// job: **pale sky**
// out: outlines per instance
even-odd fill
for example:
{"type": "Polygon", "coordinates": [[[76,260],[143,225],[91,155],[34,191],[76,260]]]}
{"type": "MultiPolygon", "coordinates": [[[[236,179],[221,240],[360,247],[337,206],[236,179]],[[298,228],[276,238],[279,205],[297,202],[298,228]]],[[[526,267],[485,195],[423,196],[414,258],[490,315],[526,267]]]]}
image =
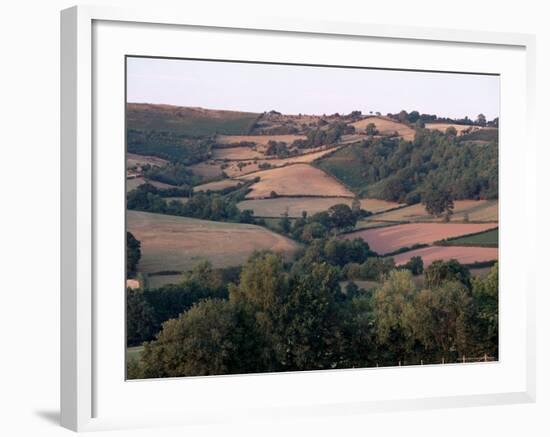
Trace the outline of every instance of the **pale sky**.
{"type": "Polygon", "coordinates": [[[474,120],[482,112],[489,120],[499,116],[499,76],[464,74],[399,71],[306,66],[204,61],[173,59],[139,58],[127,58],[127,101],[135,103],[156,103],[253,112],[261,112],[273,110],[288,114],[318,114],[347,113],[358,109],[365,114],[378,111],[382,113],[417,110],[421,113],[437,114],[444,117],[461,118],[467,115],[474,120]]]}

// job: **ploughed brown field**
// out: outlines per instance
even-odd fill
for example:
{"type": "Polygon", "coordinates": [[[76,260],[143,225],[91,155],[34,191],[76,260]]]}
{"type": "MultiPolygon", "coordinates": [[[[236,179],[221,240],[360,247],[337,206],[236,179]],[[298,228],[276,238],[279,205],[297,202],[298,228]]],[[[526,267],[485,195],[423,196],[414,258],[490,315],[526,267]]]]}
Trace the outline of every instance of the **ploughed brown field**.
{"type": "Polygon", "coordinates": [[[471,264],[477,262],[492,261],[498,259],[498,248],[470,247],[446,246],[431,246],[407,252],[393,256],[396,265],[401,265],[407,263],[413,256],[421,256],[425,268],[437,260],[447,261],[453,259],[455,259],[462,264],[471,264]]]}
{"type": "Polygon", "coordinates": [[[300,196],[341,197],[354,197],[354,194],[338,181],[321,170],[306,164],[294,164],[278,168],[257,172],[241,177],[241,179],[247,179],[260,177],[260,181],[251,186],[252,191],[247,194],[246,199],[263,198],[268,198],[273,191],[280,196],[300,196]]]}
{"type": "Polygon", "coordinates": [[[415,132],[414,130],[405,124],[384,118],[378,117],[369,117],[356,122],[351,123],[356,129],[359,132],[363,132],[366,130],[366,126],[371,123],[375,124],[376,128],[381,135],[391,135],[395,132],[404,139],[408,141],[414,140],[415,132]]]}
{"type": "MultiPolygon", "coordinates": [[[[246,200],[238,203],[237,205],[240,210],[250,209],[254,211],[254,215],[260,217],[279,217],[287,212],[289,217],[301,217],[303,211],[307,211],[308,215],[312,215],[316,213],[328,210],[332,206],[338,204],[344,204],[351,206],[352,198],[330,197],[294,197],[292,198],[282,198],[264,199],[246,200]]],[[[378,212],[387,210],[399,206],[399,203],[369,198],[360,200],[361,208],[371,212],[378,212]]]]}
{"type": "Polygon", "coordinates": [[[344,238],[350,239],[357,238],[363,238],[373,250],[380,254],[384,254],[392,252],[405,247],[410,247],[416,244],[430,244],[443,239],[474,233],[480,232],[497,227],[499,223],[411,223],[400,225],[369,229],[362,230],[345,235],[344,238]]]}
{"type": "Polygon", "coordinates": [[[268,249],[288,257],[299,247],[297,243],[283,236],[256,225],[218,222],[152,213],[133,211],[127,211],[127,230],[133,234],[141,243],[142,256],[137,268],[141,272],[150,273],[168,271],[182,272],[190,269],[197,263],[203,260],[207,260],[211,262],[214,268],[237,266],[243,264],[254,251],[268,249]]]}

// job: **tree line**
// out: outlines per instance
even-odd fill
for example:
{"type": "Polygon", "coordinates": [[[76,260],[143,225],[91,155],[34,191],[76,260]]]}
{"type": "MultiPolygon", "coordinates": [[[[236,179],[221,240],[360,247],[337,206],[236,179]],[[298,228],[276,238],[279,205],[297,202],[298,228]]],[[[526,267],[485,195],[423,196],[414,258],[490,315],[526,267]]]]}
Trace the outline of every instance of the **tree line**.
{"type": "Polygon", "coordinates": [[[246,183],[241,186],[227,188],[228,194],[209,192],[193,192],[191,188],[185,191],[189,196],[185,202],[173,199],[169,201],[165,200],[165,190],[160,190],[150,184],[143,184],[127,194],[127,209],[164,214],[189,217],[208,220],[242,223],[254,223],[253,210],[239,210],[237,203],[244,199],[250,183],[246,183]]]}
{"type": "MultiPolygon", "coordinates": [[[[449,362],[468,356],[498,355],[498,266],[484,279],[472,278],[466,268],[457,263],[435,262],[426,269],[424,286],[417,286],[408,270],[391,270],[377,288],[368,291],[352,287],[341,288],[339,270],[323,260],[287,265],[277,254],[262,252],[253,255],[243,267],[237,279],[227,286],[227,296],[214,295],[199,299],[178,315],[164,322],[153,340],[146,343],[140,361],[129,361],[128,374],[129,378],[143,378],[345,368],[406,364],[449,362]]],[[[196,283],[216,289],[216,280],[212,270],[202,268],[203,277],[196,283]]],[[[137,321],[150,311],[146,303],[140,306],[137,321]]]]}

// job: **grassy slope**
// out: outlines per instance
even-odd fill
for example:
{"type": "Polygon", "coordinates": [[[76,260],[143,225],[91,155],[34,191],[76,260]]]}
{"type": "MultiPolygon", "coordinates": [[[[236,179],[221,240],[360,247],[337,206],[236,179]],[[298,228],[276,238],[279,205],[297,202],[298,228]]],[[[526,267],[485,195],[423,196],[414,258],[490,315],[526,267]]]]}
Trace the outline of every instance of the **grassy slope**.
{"type": "Polygon", "coordinates": [[[135,211],[127,211],[127,228],[141,243],[142,257],[138,266],[138,271],[147,273],[162,272],[181,272],[189,270],[201,260],[209,260],[215,268],[219,268],[242,265],[255,250],[269,249],[289,257],[299,247],[294,241],[256,225],[219,222],[159,214],[135,211]]]}
{"type": "Polygon", "coordinates": [[[498,247],[498,243],[499,233],[498,229],[491,230],[473,235],[466,236],[448,240],[445,243],[445,245],[452,246],[464,246],[487,247],[498,247]]]}
{"type": "Polygon", "coordinates": [[[346,147],[339,150],[327,158],[325,158],[315,164],[318,167],[337,178],[355,192],[359,192],[367,183],[366,178],[363,177],[364,170],[360,158],[359,160],[357,154],[360,149],[352,146],[350,147],[346,147]]]}
{"type": "Polygon", "coordinates": [[[216,134],[236,135],[248,133],[259,115],[254,113],[230,111],[207,110],[199,108],[193,108],[164,105],[136,104],[130,103],[127,106],[127,122],[128,128],[148,131],[152,130],[168,132],[193,137],[210,136],[216,134]]]}

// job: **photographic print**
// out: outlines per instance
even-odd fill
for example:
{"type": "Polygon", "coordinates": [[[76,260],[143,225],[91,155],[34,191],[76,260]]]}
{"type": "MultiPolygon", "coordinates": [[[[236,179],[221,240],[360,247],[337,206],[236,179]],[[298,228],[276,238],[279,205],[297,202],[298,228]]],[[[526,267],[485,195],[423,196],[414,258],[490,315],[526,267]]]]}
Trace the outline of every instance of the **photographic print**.
{"type": "Polygon", "coordinates": [[[463,73],[127,56],[126,61],[126,370],[128,379],[135,379],[425,365],[460,365],[498,361],[498,277],[499,205],[498,200],[499,76],[474,72],[463,73]]]}

